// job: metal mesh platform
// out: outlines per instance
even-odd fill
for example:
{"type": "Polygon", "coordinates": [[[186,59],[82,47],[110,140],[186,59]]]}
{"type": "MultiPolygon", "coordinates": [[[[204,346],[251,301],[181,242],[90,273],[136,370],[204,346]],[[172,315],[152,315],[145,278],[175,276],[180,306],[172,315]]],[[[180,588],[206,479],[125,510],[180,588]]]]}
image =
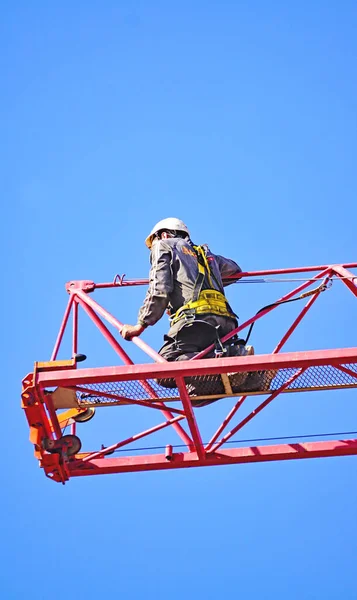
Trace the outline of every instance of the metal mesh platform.
{"type": "MultiPolygon", "coordinates": [[[[244,395],[266,395],[280,389],[294,375],[298,372],[299,368],[285,368],[274,371],[252,371],[244,374],[212,375],[186,377],[185,381],[192,403],[207,398],[211,399],[244,395]]],[[[123,405],[133,403],[137,401],[149,401],[154,402],[158,400],[169,402],[179,401],[179,394],[177,388],[169,388],[159,384],[155,379],[145,380],[120,381],[108,383],[84,384],[80,387],[75,387],[79,404],[84,407],[93,406],[123,405]]],[[[357,362],[348,365],[332,366],[310,366],[288,386],[282,393],[352,388],[357,388],[357,362]]],[[[174,380],[160,380],[160,383],[169,384],[174,380]]]]}

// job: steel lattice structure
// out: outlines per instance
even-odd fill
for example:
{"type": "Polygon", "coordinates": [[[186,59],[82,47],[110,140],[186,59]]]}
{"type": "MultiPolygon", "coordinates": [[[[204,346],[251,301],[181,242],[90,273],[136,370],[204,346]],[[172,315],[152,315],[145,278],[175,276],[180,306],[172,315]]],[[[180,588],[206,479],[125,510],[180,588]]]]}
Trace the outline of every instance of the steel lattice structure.
{"type": "Polygon", "coordinates": [[[152,470],[306,458],[340,456],[357,454],[357,439],[294,443],[248,447],[227,448],[226,443],[280,394],[308,391],[357,388],[357,348],[286,353],[279,352],[332,278],[340,280],[357,298],[357,276],[348,269],[357,268],[357,263],[270,270],[243,273],[241,278],[254,278],[275,275],[309,273],[300,285],[243,323],[223,339],[223,342],[240,332],[284,302],[296,298],[307,298],[306,303],[271,354],[239,357],[205,358],[211,347],[203,351],[192,360],[168,363],[140,337],[132,341],[155,362],[148,364],[135,364],[103,321],[104,319],[119,332],[123,324],[93,299],[90,294],[97,289],[147,285],[148,280],[127,280],[123,277],[116,276],[113,282],[96,284],[91,281],[72,281],[66,285],[69,300],[51,358],[48,362],[36,362],[33,372],[23,379],[22,403],[30,428],[30,441],[34,444],[35,456],[48,477],[63,484],[71,477],[78,476],[152,470]],[[77,435],[78,423],[86,421],[94,414],[93,407],[118,407],[130,405],[162,413],[164,419],[154,426],[121,440],[111,446],[81,453],[81,442],[77,435]],[[118,355],[124,365],[102,368],[80,368],[82,355],[78,355],[78,306],[83,309],[118,355]],[[211,399],[236,396],[236,403],[212,435],[208,443],[203,444],[195,405],[202,397],[190,394],[189,381],[205,381],[206,388],[212,383],[211,399]],[[187,449],[177,453],[171,443],[156,454],[113,457],[113,451],[125,448],[135,441],[152,436],[165,428],[173,429],[187,449]],[[232,389],[229,376],[233,374],[261,374],[262,384],[258,392],[232,389]],[[72,359],[62,361],[56,359],[71,315],[72,317],[72,359]],[[239,410],[248,396],[256,396],[256,407],[244,419],[238,420],[239,410]],[[176,388],[163,388],[157,381],[167,379],[174,380],[176,388]],[[64,431],[69,425],[71,434],[64,436],[64,431]],[[222,387],[217,394],[217,383],[222,387]]]}

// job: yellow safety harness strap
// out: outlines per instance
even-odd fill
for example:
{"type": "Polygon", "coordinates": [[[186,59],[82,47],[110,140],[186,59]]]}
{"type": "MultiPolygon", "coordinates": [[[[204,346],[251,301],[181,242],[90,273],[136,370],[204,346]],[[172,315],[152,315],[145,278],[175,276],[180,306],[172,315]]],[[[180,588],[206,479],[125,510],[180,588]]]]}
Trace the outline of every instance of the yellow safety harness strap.
{"type": "Polygon", "coordinates": [[[207,313],[234,318],[238,317],[228,309],[227,301],[223,293],[215,289],[212,280],[211,271],[204,248],[200,246],[194,246],[198,260],[198,275],[196,279],[192,300],[187,303],[178,309],[171,319],[171,326],[186,316],[188,312],[194,315],[207,313]],[[203,291],[202,288],[206,274],[211,288],[203,291]]]}
{"type": "Polygon", "coordinates": [[[199,273],[203,272],[203,278],[207,272],[208,281],[209,279],[210,288],[214,289],[214,285],[213,284],[211,275],[211,271],[207,258],[206,254],[202,246],[194,246],[194,248],[198,256],[198,263],[199,273]],[[202,266],[201,262],[202,260],[203,264],[202,266]]]}
{"type": "Polygon", "coordinates": [[[171,325],[174,324],[182,318],[184,318],[188,311],[196,315],[205,314],[213,314],[221,316],[230,317],[236,319],[236,315],[228,310],[226,298],[220,291],[210,290],[202,290],[199,296],[198,300],[189,302],[183,306],[179,308],[171,320],[171,325]]]}

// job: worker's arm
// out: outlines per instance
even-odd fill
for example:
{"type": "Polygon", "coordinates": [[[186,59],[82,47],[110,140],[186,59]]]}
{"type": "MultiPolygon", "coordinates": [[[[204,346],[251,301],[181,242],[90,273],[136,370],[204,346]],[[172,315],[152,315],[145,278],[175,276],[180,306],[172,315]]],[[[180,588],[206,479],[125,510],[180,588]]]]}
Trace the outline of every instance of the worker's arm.
{"type": "Polygon", "coordinates": [[[121,335],[126,339],[130,339],[141,334],[147,326],[154,325],[163,315],[169,303],[169,295],[173,290],[172,257],[171,248],[166,244],[164,240],[158,240],[153,244],[151,252],[151,266],[149,280],[149,286],[142,306],[139,311],[137,325],[133,326],[129,325],[124,325],[121,331],[121,335]]]}
{"type": "Polygon", "coordinates": [[[229,285],[239,278],[239,276],[242,271],[240,267],[235,261],[231,260],[219,255],[215,255],[216,260],[218,264],[224,287],[225,286],[229,285]]]}

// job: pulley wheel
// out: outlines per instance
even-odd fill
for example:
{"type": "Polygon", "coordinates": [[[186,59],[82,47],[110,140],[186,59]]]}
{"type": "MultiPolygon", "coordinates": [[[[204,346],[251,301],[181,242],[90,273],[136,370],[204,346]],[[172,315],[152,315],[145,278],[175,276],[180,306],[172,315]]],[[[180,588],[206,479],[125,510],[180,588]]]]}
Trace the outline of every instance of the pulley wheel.
{"type": "Polygon", "coordinates": [[[76,454],[80,451],[81,447],[81,441],[79,437],[75,435],[71,434],[70,434],[62,436],[58,441],[61,445],[61,447],[66,446],[66,453],[69,457],[76,454]]]}
{"type": "Polygon", "coordinates": [[[79,452],[81,448],[81,441],[78,436],[71,434],[62,436],[59,440],[46,439],[42,441],[43,448],[47,451],[51,453],[62,453],[64,452],[67,456],[71,456],[79,452]]]}
{"type": "Polygon", "coordinates": [[[95,413],[95,408],[89,407],[84,411],[73,417],[74,421],[78,422],[79,423],[83,423],[88,421],[93,418],[93,417],[95,413]]]}

